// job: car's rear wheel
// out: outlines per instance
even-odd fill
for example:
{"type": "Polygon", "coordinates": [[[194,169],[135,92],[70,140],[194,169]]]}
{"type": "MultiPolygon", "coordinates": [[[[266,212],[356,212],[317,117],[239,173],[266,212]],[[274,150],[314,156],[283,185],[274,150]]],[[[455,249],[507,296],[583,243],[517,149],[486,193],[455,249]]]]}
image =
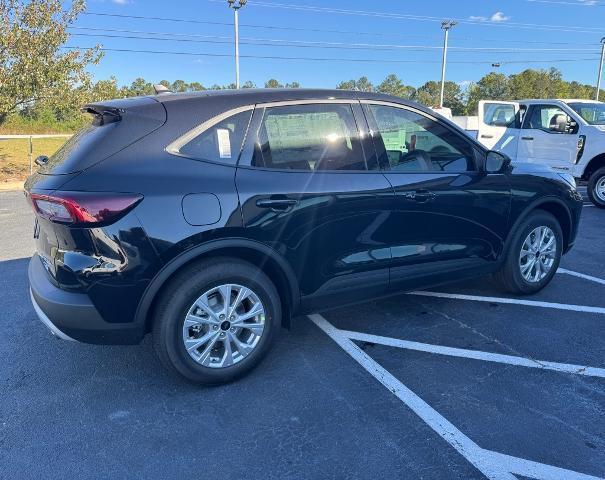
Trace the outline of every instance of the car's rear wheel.
{"type": "Polygon", "coordinates": [[[518,294],[529,294],[537,292],[542,289],[551,281],[559,266],[563,248],[563,236],[561,228],[557,220],[552,214],[542,211],[536,211],[523,221],[514,233],[502,268],[495,276],[500,285],[508,291],[518,294]]]}
{"type": "Polygon", "coordinates": [[[238,260],[224,259],[213,259],[194,264],[181,272],[168,284],[158,301],[153,326],[154,346],[159,357],[167,367],[194,382],[202,384],[216,384],[228,382],[246,373],[259,363],[269,349],[281,319],[281,307],[279,295],[274,285],[266,275],[249,263],[238,260]]]}
{"type": "Polygon", "coordinates": [[[605,208],[605,167],[598,170],[591,175],[588,184],[587,191],[589,198],[594,205],[600,208],[605,208]]]}

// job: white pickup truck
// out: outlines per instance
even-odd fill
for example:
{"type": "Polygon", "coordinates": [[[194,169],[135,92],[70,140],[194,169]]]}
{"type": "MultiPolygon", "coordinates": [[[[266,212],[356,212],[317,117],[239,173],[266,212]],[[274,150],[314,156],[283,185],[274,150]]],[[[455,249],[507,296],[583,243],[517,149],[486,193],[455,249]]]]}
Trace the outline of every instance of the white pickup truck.
{"type": "Polygon", "coordinates": [[[551,100],[497,101],[479,101],[478,117],[452,117],[453,121],[473,135],[486,147],[506,153],[513,161],[536,162],[549,165],[554,169],[571,173],[574,177],[588,181],[588,194],[590,199],[597,207],[605,208],[605,103],[586,100],[551,100]]]}

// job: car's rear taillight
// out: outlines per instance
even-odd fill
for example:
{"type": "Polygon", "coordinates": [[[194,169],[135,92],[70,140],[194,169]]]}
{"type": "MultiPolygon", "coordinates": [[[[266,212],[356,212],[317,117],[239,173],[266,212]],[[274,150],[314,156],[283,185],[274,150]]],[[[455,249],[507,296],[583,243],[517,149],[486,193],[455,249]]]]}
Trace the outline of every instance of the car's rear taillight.
{"type": "Polygon", "coordinates": [[[35,211],[41,216],[53,222],[74,225],[97,225],[106,224],[116,220],[125,214],[137,204],[143,197],[137,194],[125,193],[91,192],[55,192],[51,195],[29,193],[28,196],[35,211]]]}

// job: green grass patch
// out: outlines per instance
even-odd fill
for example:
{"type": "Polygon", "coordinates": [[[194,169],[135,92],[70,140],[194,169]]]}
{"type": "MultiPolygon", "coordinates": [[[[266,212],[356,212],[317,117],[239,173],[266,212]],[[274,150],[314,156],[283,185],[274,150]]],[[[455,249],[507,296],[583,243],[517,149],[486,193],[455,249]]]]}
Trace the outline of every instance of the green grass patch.
{"type": "MultiPolygon", "coordinates": [[[[0,182],[8,182],[24,180],[30,173],[29,146],[29,139],[25,138],[21,139],[0,139],[0,182]]],[[[40,155],[45,155],[50,156],[58,150],[68,138],[35,138],[32,140],[33,152],[32,159],[40,155]]],[[[37,166],[34,163],[34,171],[37,166]]]]}

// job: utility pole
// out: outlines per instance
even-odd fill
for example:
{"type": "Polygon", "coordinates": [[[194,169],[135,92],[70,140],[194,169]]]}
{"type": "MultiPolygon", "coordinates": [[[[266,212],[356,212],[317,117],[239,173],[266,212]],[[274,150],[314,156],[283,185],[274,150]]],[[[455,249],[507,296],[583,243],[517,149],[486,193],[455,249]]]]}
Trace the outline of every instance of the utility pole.
{"type": "Polygon", "coordinates": [[[457,22],[450,20],[448,21],[442,21],[441,27],[444,31],[444,42],[442,62],[441,86],[440,95],[440,101],[439,106],[443,107],[444,100],[445,78],[446,68],[447,54],[448,42],[449,30],[457,24],[457,22]]]}
{"type": "Polygon", "coordinates": [[[239,55],[239,28],[238,13],[239,9],[243,7],[247,2],[247,0],[227,0],[228,6],[234,10],[234,31],[235,53],[235,81],[236,89],[240,89],[239,55]]]}
{"type": "Polygon", "coordinates": [[[601,38],[602,49],[600,61],[598,77],[596,91],[596,100],[599,101],[600,88],[601,86],[601,81],[603,69],[605,58],[605,37],[601,38]]]}

